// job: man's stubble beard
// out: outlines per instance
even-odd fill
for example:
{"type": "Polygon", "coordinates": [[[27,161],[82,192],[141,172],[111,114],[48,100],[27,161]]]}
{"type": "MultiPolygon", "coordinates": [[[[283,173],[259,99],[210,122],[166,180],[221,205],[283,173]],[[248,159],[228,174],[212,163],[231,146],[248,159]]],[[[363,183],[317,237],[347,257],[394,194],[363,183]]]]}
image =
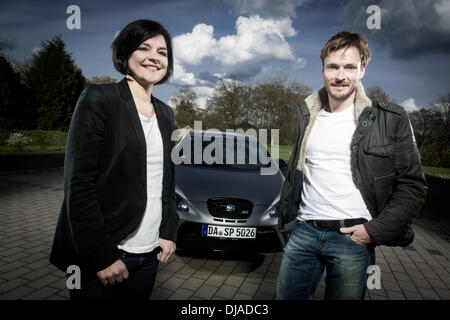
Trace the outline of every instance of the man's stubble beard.
{"type": "Polygon", "coordinates": [[[328,93],[331,97],[337,101],[344,101],[352,95],[356,90],[357,85],[355,83],[355,85],[352,90],[347,93],[343,95],[338,96],[332,93],[330,89],[328,92],[328,93]]]}

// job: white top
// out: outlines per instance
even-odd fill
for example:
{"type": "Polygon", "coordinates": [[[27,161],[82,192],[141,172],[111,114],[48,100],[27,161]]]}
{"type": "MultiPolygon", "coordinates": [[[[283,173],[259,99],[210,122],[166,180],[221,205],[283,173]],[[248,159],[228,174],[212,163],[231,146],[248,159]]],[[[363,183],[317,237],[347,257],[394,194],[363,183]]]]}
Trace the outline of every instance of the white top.
{"type": "Polygon", "coordinates": [[[304,177],[300,208],[300,220],[337,220],[357,218],[364,218],[371,221],[371,216],[363,200],[360,192],[353,183],[351,168],[351,146],[352,138],[357,126],[354,109],[354,105],[342,111],[331,113],[322,109],[318,115],[306,145],[306,159],[304,171],[304,177]]]}
{"type": "Polygon", "coordinates": [[[162,218],[162,188],[163,166],[163,147],[161,135],[155,114],[150,119],[140,114],[139,115],[146,140],[147,160],[147,203],[145,212],[141,222],[137,229],[118,245],[119,248],[131,253],[145,253],[153,250],[158,247],[159,229],[162,218]]]}

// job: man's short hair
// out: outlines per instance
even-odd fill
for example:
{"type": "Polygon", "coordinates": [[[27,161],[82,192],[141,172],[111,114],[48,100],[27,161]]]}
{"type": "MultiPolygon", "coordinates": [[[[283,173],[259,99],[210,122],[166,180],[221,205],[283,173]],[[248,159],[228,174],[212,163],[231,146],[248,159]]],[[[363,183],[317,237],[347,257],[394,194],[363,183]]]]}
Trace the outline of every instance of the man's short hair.
{"type": "Polygon", "coordinates": [[[133,52],[146,40],[155,36],[160,35],[164,37],[166,43],[167,49],[168,66],[166,75],[156,84],[161,84],[169,80],[173,73],[173,54],[171,37],[167,30],[159,23],[151,20],[137,20],[128,24],[116,37],[112,44],[113,54],[112,54],[114,66],[117,71],[125,75],[129,74],[128,60],[133,52]]]}
{"type": "Polygon", "coordinates": [[[368,42],[366,38],[362,34],[358,33],[352,33],[345,31],[343,31],[330,38],[321,51],[320,56],[323,66],[325,58],[332,52],[339,50],[343,48],[347,48],[354,47],[359,51],[361,58],[361,66],[366,67],[370,60],[371,53],[368,47],[368,42]]]}

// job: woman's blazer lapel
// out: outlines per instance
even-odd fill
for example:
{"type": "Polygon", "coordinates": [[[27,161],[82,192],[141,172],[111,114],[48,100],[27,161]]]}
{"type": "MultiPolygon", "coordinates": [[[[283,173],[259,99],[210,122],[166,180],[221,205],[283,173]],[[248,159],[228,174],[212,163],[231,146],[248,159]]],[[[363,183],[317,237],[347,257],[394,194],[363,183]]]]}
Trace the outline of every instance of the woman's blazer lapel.
{"type": "Polygon", "coordinates": [[[141,123],[136,106],[133,99],[132,94],[127,82],[126,77],[118,83],[119,87],[120,94],[123,100],[121,104],[126,110],[127,117],[130,122],[135,134],[138,141],[138,161],[141,174],[142,181],[145,187],[147,182],[146,165],[146,143],[144,134],[141,123]]]}

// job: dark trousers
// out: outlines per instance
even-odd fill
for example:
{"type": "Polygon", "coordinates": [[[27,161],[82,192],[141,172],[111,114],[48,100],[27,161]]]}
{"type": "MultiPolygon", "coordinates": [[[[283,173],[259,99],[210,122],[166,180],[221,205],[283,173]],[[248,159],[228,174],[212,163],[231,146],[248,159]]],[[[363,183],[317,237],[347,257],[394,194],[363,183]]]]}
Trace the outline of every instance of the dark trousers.
{"type": "Polygon", "coordinates": [[[88,277],[81,275],[81,288],[68,290],[72,300],[149,300],[151,295],[155,280],[158,267],[157,253],[159,253],[158,248],[149,253],[141,254],[131,254],[121,250],[121,259],[128,269],[129,275],[128,279],[124,279],[121,283],[109,284],[105,286],[102,284],[96,275],[88,277]]]}

